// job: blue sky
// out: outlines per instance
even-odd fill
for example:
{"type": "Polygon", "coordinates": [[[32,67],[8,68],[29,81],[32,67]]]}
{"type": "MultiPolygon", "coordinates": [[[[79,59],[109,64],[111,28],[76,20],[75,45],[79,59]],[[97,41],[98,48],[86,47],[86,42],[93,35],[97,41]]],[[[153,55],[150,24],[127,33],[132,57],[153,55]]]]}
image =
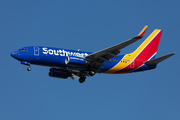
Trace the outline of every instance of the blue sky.
{"type": "Polygon", "coordinates": [[[74,119],[83,120],[101,119],[106,120],[117,120],[121,119],[126,120],[157,120],[161,119],[166,120],[180,120],[180,83],[179,70],[180,66],[178,62],[180,58],[179,51],[180,40],[179,39],[180,18],[179,14],[180,10],[179,6],[180,2],[176,0],[166,1],[155,0],[147,1],[141,0],[137,2],[133,0],[93,0],[89,1],[85,0],[70,0],[66,1],[56,0],[31,0],[27,1],[21,0],[17,1],[11,0],[0,0],[0,16],[1,64],[0,71],[1,75],[0,84],[0,120],[37,120],[41,119],[46,120],[70,120],[74,119]],[[76,80],[67,79],[67,80],[48,77],[48,72],[49,68],[45,67],[32,65],[32,71],[29,72],[26,70],[27,66],[22,65],[10,56],[10,53],[22,47],[29,46],[46,46],[64,48],[94,52],[108,47],[124,41],[136,36],[145,25],[149,26],[143,39],[122,50],[121,54],[131,52],[137,48],[143,41],[154,29],[158,28],[163,30],[157,56],[165,55],[176,51],[176,55],[159,64],[155,70],[131,74],[115,75],[98,74],[88,79],[85,83],[81,84],[76,80]]]}

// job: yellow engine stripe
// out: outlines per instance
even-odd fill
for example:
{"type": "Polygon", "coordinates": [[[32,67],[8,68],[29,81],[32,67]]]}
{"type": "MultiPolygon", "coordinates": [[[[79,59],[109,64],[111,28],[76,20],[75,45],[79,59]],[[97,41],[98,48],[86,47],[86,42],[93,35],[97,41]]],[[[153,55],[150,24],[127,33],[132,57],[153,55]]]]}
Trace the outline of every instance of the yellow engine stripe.
{"type": "Polygon", "coordinates": [[[123,61],[121,61],[115,66],[111,69],[103,73],[113,73],[117,71],[122,69],[128,65],[132,62],[132,59],[131,54],[126,54],[122,60],[123,61]],[[125,61],[127,62],[124,62],[125,61]]]}

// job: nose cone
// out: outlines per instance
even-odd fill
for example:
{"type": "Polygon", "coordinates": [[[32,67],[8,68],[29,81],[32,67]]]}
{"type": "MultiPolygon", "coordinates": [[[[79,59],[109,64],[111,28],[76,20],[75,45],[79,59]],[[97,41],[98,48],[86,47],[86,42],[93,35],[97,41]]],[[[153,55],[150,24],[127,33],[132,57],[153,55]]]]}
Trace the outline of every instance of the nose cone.
{"type": "Polygon", "coordinates": [[[13,51],[11,54],[11,57],[14,57],[15,53],[13,51]]]}
{"type": "Polygon", "coordinates": [[[13,52],[10,54],[13,58],[18,59],[18,52],[14,51],[16,52],[13,52]]]}

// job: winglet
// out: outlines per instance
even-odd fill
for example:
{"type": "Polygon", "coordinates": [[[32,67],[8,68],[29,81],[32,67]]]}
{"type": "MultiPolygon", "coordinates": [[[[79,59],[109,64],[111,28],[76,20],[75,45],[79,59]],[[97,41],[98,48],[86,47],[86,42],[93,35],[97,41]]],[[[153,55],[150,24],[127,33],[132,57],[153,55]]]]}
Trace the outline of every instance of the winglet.
{"type": "Polygon", "coordinates": [[[145,33],[148,26],[147,24],[138,35],[137,37],[141,37],[139,38],[143,37],[143,36],[145,33]]]}

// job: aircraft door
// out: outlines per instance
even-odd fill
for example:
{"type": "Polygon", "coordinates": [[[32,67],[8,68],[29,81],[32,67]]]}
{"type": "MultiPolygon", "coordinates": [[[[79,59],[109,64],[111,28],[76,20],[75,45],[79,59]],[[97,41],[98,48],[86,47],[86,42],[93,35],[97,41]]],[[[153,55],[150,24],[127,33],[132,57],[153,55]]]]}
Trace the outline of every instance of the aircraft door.
{"type": "Polygon", "coordinates": [[[34,54],[35,56],[39,56],[39,47],[34,47],[34,54]]]}
{"type": "Polygon", "coordinates": [[[134,68],[134,61],[132,61],[131,65],[130,63],[130,68],[134,68]]]}

